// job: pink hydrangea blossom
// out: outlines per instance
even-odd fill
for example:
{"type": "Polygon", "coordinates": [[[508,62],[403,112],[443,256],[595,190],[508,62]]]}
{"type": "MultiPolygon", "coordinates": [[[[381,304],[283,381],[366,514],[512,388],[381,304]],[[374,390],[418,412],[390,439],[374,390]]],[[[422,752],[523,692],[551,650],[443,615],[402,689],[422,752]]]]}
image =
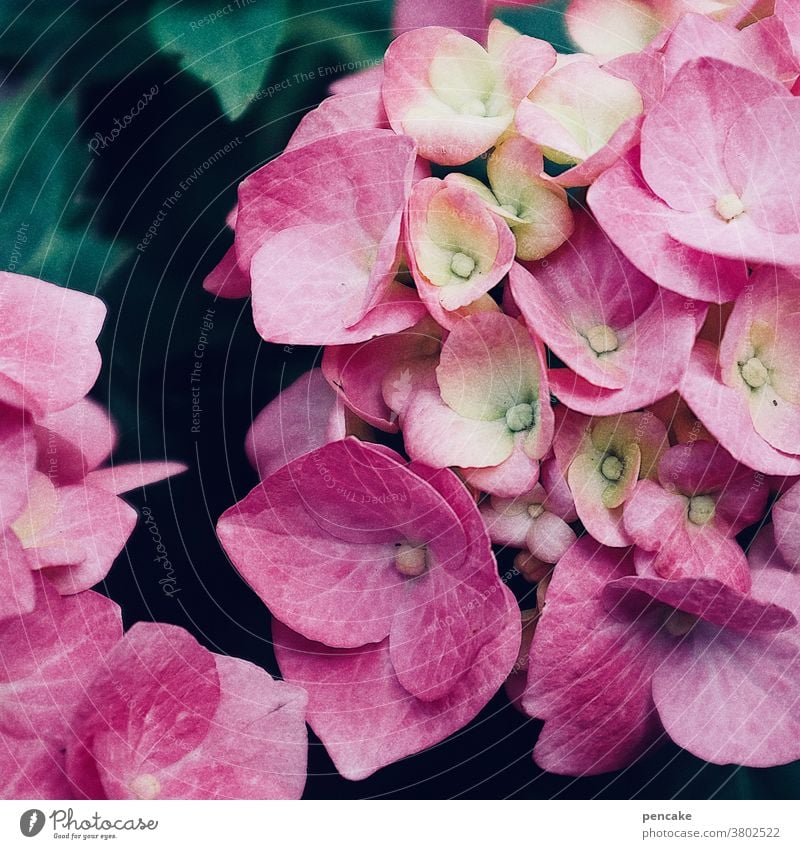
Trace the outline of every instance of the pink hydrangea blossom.
{"type": "Polygon", "coordinates": [[[389,46],[384,61],[383,102],[393,129],[414,139],[422,156],[441,165],[461,165],[477,157],[492,147],[512,124],[517,107],[555,62],[555,50],[546,42],[522,35],[495,19],[489,27],[487,48],[454,30],[437,25],[404,32],[389,46]]]}
{"type": "Polygon", "coordinates": [[[434,177],[416,184],[409,200],[407,216],[407,243],[409,264],[420,296],[431,314],[439,323],[448,326],[455,320],[447,316],[477,301],[499,282],[510,268],[515,252],[514,237],[503,217],[493,212],[476,193],[465,188],[434,177]]]}
{"type": "Polygon", "coordinates": [[[715,272],[704,282],[679,279],[681,256],[688,266],[690,256],[699,252],[709,260],[794,265],[800,248],[800,226],[793,206],[794,140],[800,105],[779,82],[716,59],[702,59],[685,64],[644,120],[638,173],[635,157],[608,170],[589,190],[589,204],[601,225],[634,264],[664,287],[720,302],[733,299],[742,285],[726,266],[702,269],[703,273],[715,272]],[[675,244],[669,261],[654,254],[675,244]],[[698,117],[688,125],[678,117],[690,111],[698,117]],[[646,230],[633,225],[649,218],[646,230]]]}
{"type": "Polygon", "coordinates": [[[680,390],[688,404],[712,434],[739,461],[768,474],[788,475],[800,473],[800,416],[795,349],[798,337],[797,306],[800,295],[800,280],[787,271],[765,266],[754,273],[746,290],[737,300],[729,317],[719,349],[703,339],[697,342],[680,390]]]}
{"type": "Polygon", "coordinates": [[[635,562],[638,573],[670,579],[693,578],[712,578],[743,593],[750,591],[750,573],[744,553],[734,538],[742,529],[757,522],[763,515],[768,495],[768,487],[763,477],[736,462],[724,449],[711,443],[701,441],[690,444],[672,446],[661,456],[658,466],[658,481],[644,480],[638,482],[626,503],[623,517],[625,529],[637,547],[635,562]]]}
{"type": "Polygon", "coordinates": [[[496,312],[485,312],[463,319],[444,341],[438,365],[418,373],[404,406],[398,410],[406,448],[411,457],[436,468],[461,466],[470,482],[481,489],[506,497],[514,497],[528,492],[538,480],[538,462],[548,451],[552,440],[553,416],[550,405],[541,343],[514,319],[496,312]]]}
{"type": "Polygon", "coordinates": [[[545,563],[557,563],[577,537],[565,520],[549,509],[548,495],[543,487],[537,484],[530,492],[518,498],[501,498],[493,496],[481,505],[481,514],[493,543],[527,550],[536,558],[545,563]]]}
{"type": "Polygon", "coordinates": [[[533,143],[520,136],[511,136],[499,143],[487,159],[487,176],[491,191],[477,179],[455,172],[448,174],[444,181],[473,189],[487,204],[490,209],[505,219],[516,238],[516,257],[523,260],[538,260],[552,252],[568,239],[574,227],[573,214],[568,204],[567,195],[557,182],[543,173],[544,165],[542,154],[533,143]]]}
{"type": "Polygon", "coordinates": [[[800,719],[793,680],[800,657],[797,577],[777,568],[754,570],[752,596],[743,594],[709,579],[667,580],[634,575],[632,552],[604,548],[586,537],[574,545],[556,568],[531,645],[527,690],[521,702],[528,713],[546,721],[533,753],[538,764],[549,771],[571,775],[590,775],[625,767],[657,745],[665,731],[675,742],[697,756],[713,763],[733,763],[762,767],[785,763],[800,757],[800,719]]]}
{"type": "Polygon", "coordinates": [[[684,376],[698,328],[705,314],[705,306],[658,287],[631,265],[590,217],[584,214],[577,217],[576,230],[571,240],[542,264],[514,265],[509,280],[515,302],[529,326],[569,368],[549,371],[553,394],[570,407],[586,414],[610,415],[642,408],[675,390],[684,376]]]}
{"type": "Polygon", "coordinates": [[[632,541],[623,524],[623,509],[635,490],[638,480],[656,477],[659,459],[668,446],[666,431],[661,421],[650,412],[625,414],[613,417],[589,418],[564,408],[557,408],[553,449],[559,466],[569,485],[577,514],[590,534],[606,546],[622,547],[631,545],[632,541]]]}
{"type": "Polygon", "coordinates": [[[411,391],[416,373],[436,363],[441,347],[442,330],[429,315],[413,327],[398,334],[389,334],[359,344],[326,347],[322,363],[322,371],[329,384],[350,410],[362,420],[383,431],[393,433],[399,430],[398,417],[386,401],[386,397],[391,398],[398,409],[404,406],[411,391]]]}
{"type": "Polygon", "coordinates": [[[578,56],[563,63],[547,75],[520,104],[516,114],[516,128],[525,137],[540,147],[547,158],[558,164],[570,166],[555,179],[561,186],[589,185],[637,142],[643,107],[642,97],[633,83],[604,70],[589,56],[578,56]]]}
{"type": "MultiPolygon", "coordinates": [[[[235,254],[239,272],[250,277],[255,325],[264,339],[293,344],[344,344],[407,328],[420,319],[425,309],[411,290],[394,280],[400,261],[400,227],[416,161],[414,143],[387,130],[358,130],[322,139],[289,151],[248,177],[240,186],[235,228],[235,254]],[[375,180],[374,162],[382,161],[381,180],[375,180]],[[297,297],[302,298],[304,309],[296,309],[297,297]]],[[[227,254],[222,266],[229,267],[232,259],[227,254]]]]}
{"type": "Polygon", "coordinates": [[[437,742],[472,718],[496,691],[511,668],[519,647],[520,623],[512,595],[500,582],[480,514],[467,491],[450,470],[436,471],[419,464],[405,465],[394,452],[349,438],[300,457],[266,480],[220,518],[217,533],[235,565],[273,612],[277,656],[284,677],[309,691],[309,721],[345,777],[362,778],[382,766],[437,742]]]}

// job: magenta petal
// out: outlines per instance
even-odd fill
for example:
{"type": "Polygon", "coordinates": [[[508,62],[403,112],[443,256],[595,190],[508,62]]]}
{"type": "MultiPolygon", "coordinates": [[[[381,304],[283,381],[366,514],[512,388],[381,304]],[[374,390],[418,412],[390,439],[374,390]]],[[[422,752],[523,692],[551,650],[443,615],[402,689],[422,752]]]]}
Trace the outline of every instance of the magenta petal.
{"type": "Polygon", "coordinates": [[[199,745],[208,732],[219,699],[220,687],[213,655],[205,649],[187,632],[177,626],[137,622],[107,655],[105,667],[94,681],[78,713],[75,723],[76,740],[68,747],[67,766],[70,777],[79,791],[94,799],[100,790],[105,798],[129,798],[137,794],[131,784],[142,774],[147,775],[172,764],[199,745]]]}
{"type": "Polygon", "coordinates": [[[773,507],[772,514],[774,526],[774,540],[781,555],[792,569],[800,567],[800,483],[796,483],[780,497],[773,507]]]}
{"type": "Polygon", "coordinates": [[[7,800],[39,799],[58,800],[71,798],[72,789],[64,771],[64,754],[57,745],[50,744],[37,737],[18,738],[14,736],[0,733],[0,798],[7,800]]]}
{"type": "Polygon", "coordinates": [[[668,229],[674,213],[651,192],[638,171],[634,152],[600,176],[591,187],[587,196],[589,205],[601,226],[615,243],[639,270],[662,286],[687,297],[718,303],[734,300],[747,281],[747,269],[744,263],[720,258],[686,247],[669,236],[668,229]]]}
{"type": "Polygon", "coordinates": [[[244,273],[238,265],[235,246],[231,246],[226,252],[218,264],[207,276],[203,282],[204,289],[218,297],[234,299],[248,297],[251,292],[251,285],[249,273],[244,273]]]}
{"type": "Polygon", "coordinates": [[[333,441],[344,438],[346,432],[344,407],[340,400],[327,383],[321,369],[312,369],[286,388],[257,415],[245,438],[245,449],[251,464],[263,480],[283,466],[306,453],[333,441]]]}
{"type": "Polygon", "coordinates": [[[394,615],[402,606],[407,580],[394,565],[398,543],[428,544],[431,569],[446,564],[455,569],[465,558],[465,537],[456,515],[434,488],[389,453],[348,438],[301,457],[276,472],[220,518],[217,535],[238,569],[276,616],[314,639],[345,647],[378,641],[388,635],[394,615]]]}
{"type": "Polygon", "coordinates": [[[563,775],[589,775],[626,767],[655,744],[662,730],[651,698],[650,677],[669,651],[668,643],[654,633],[648,618],[632,623],[613,618],[601,603],[601,589],[609,581],[631,573],[633,568],[629,553],[604,548],[586,536],[577,542],[558,563],[547,591],[547,599],[531,645],[527,689],[522,702],[527,713],[546,721],[534,751],[534,759],[543,769],[563,775]]]}
{"type": "Polygon", "coordinates": [[[20,411],[0,403],[0,529],[13,523],[25,507],[28,500],[28,487],[36,462],[37,448],[34,429],[29,426],[27,417],[20,411]]]}
{"type": "Polygon", "coordinates": [[[121,613],[117,605],[99,594],[90,591],[63,599],[40,576],[34,576],[37,598],[35,610],[27,615],[14,617],[0,624],[0,735],[8,734],[21,739],[37,738],[60,747],[64,745],[76,708],[96,674],[103,668],[105,655],[122,635],[121,613]]]}
{"type": "Polygon", "coordinates": [[[39,455],[38,469],[49,477],[52,483],[60,486],[80,482],[86,474],[97,468],[109,457],[116,446],[118,438],[117,430],[105,407],[87,397],[68,408],[36,419],[36,438],[39,455]]]}
{"type": "Polygon", "coordinates": [[[181,463],[152,461],[147,462],[122,464],[90,472],[86,477],[85,481],[88,486],[104,490],[111,493],[119,495],[157,483],[173,476],[187,471],[188,467],[181,463]]]}
{"type": "MultiPolygon", "coordinates": [[[[797,677],[800,672],[800,628],[797,624],[779,633],[737,633],[700,623],[679,643],[667,664],[656,672],[653,681],[653,695],[666,730],[676,743],[706,761],[722,764],[732,763],[756,767],[774,766],[800,758],[800,719],[796,690],[797,677]]],[[[763,569],[754,573],[753,595],[773,605],[783,605],[799,613],[800,579],[795,575],[776,569],[763,569]]]]}
{"type": "Polygon", "coordinates": [[[0,336],[3,346],[3,359],[0,365],[0,401],[26,409],[37,415],[64,409],[76,403],[85,396],[96,380],[102,362],[96,341],[106,315],[106,309],[101,300],[90,295],[56,286],[31,277],[0,271],[0,336]]]}
{"type": "Polygon", "coordinates": [[[406,691],[397,680],[391,660],[388,640],[354,649],[337,649],[309,641],[287,628],[277,620],[273,620],[273,635],[277,659],[285,679],[305,689],[309,695],[308,722],[322,741],[340,773],[351,781],[365,778],[380,768],[438,743],[470,722],[501,686],[516,658],[520,640],[519,614],[509,605],[507,618],[491,640],[482,646],[472,664],[446,696],[436,701],[422,701],[406,691]]]}

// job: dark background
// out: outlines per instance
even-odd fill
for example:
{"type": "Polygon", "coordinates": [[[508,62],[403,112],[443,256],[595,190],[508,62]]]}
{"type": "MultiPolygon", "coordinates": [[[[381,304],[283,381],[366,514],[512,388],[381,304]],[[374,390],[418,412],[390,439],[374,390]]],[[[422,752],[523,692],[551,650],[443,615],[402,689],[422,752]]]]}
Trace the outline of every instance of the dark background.
{"type": "MultiPolygon", "coordinates": [[[[320,350],[267,345],[254,332],[248,301],[215,301],[200,285],[233,239],[223,220],[235,202],[237,182],[280,152],[302,115],[320,101],[343,65],[378,61],[390,40],[391,2],[378,0],[336,4],[333,0],[242,0],[214,23],[196,23],[226,6],[226,2],[147,2],[143,0],[62,2],[2,2],[0,13],[0,267],[99,295],[110,309],[100,342],[104,369],[92,395],[110,407],[122,436],[114,461],[169,458],[189,464],[189,473],[128,497],[137,508],[148,506],[174,569],[176,595],[167,597],[158,581],[164,577],[150,534],[141,521],[102,589],[122,605],[126,626],[142,618],[182,624],[212,650],[245,658],[278,675],[270,643],[269,613],[231,567],[214,534],[215,519],[258,481],[243,452],[243,438],[254,415],[286,385],[317,362],[320,350]],[[200,433],[192,433],[190,374],[207,309],[215,310],[200,377],[200,433]],[[163,204],[203,162],[237,138],[236,146],[203,172],[168,210],[163,204]],[[161,210],[163,220],[145,250],[136,250],[161,210]],[[128,115],[130,120],[105,147],[90,139],[108,135],[128,115]],[[155,85],[159,92],[134,116],[138,100],[155,85]]],[[[541,773],[529,756],[540,726],[514,710],[501,692],[471,725],[431,750],[384,769],[362,783],[340,779],[319,741],[311,734],[307,798],[413,797],[629,798],[796,797],[800,772],[797,765],[768,770],[710,766],[668,744],[624,772],[579,781],[541,773]]],[[[507,10],[500,16],[527,33],[551,40],[560,50],[570,50],[561,17],[564,2],[529,10],[507,10]]],[[[523,583],[513,588],[521,598],[531,589],[523,583]]]]}

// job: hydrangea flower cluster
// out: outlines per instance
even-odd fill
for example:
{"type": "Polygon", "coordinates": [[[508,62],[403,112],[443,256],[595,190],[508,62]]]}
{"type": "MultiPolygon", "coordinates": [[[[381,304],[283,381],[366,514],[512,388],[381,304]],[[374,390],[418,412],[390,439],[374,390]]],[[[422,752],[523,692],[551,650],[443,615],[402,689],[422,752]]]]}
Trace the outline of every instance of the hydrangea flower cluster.
{"type": "Polygon", "coordinates": [[[98,298],[4,271],[0,275],[0,507],[0,557],[0,798],[228,798],[299,797],[304,786],[306,753],[305,693],[244,661],[212,654],[180,627],[138,623],[123,636],[121,612],[116,604],[91,588],[103,580],[135,527],[136,511],[118,496],[183,471],[185,466],[167,461],[108,465],[118,432],[102,406],[86,397],[100,371],[101,359],[96,343],[107,310],[98,298]]]}
{"type": "Polygon", "coordinates": [[[436,743],[471,720],[503,684],[519,709],[544,722],[533,756],[546,771],[579,776],[623,768],[667,738],[709,762],[769,766],[800,758],[800,577],[800,390],[797,383],[800,328],[800,149],[800,19],[790,3],[572,1],[566,19],[582,54],[558,55],[550,45],[491,19],[490,3],[430,2],[397,4],[398,32],[381,66],[336,83],[331,96],[302,120],[284,153],[244,180],[229,222],[235,242],[204,286],[219,297],[251,297],[256,330],[270,343],[324,346],[321,365],[290,386],[254,420],[245,448],[262,481],[219,519],[218,534],[227,555],[273,614],[273,635],[282,676],[308,693],[308,720],[343,775],[353,780],[436,743]],[[519,573],[537,588],[518,602],[507,585],[519,573]],[[501,577],[495,553],[515,550],[514,567],[501,577]]]}

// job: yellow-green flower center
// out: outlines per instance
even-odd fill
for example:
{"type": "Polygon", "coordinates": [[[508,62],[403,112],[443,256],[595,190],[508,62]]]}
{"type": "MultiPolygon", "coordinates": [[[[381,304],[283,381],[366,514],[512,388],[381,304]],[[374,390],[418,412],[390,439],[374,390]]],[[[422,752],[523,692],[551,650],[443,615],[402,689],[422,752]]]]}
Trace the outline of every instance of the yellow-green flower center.
{"type": "Polygon", "coordinates": [[[475,260],[468,255],[462,252],[456,252],[453,256],[451,260],[450,268],[453,274],[463,279],[468,279],[472,274],[475,268],[476,264],[475,260]]]}
{"type": "Polygon", "coordinates": [[[609,353],[617,350],[619,345],[618,338],[614,330],[610,327],[606,325],[595,325],[586,332],[586,338],[592,350],[597,354],[609,353]]]}
{"type": "Polygon", "coordinates": [[[521,403],[510,408],[506,413],[506,422],[507,426],[511,431],[516,432],[522,431],[530,428],[534,420],[534,413],[531,404],[521,403]]]}

